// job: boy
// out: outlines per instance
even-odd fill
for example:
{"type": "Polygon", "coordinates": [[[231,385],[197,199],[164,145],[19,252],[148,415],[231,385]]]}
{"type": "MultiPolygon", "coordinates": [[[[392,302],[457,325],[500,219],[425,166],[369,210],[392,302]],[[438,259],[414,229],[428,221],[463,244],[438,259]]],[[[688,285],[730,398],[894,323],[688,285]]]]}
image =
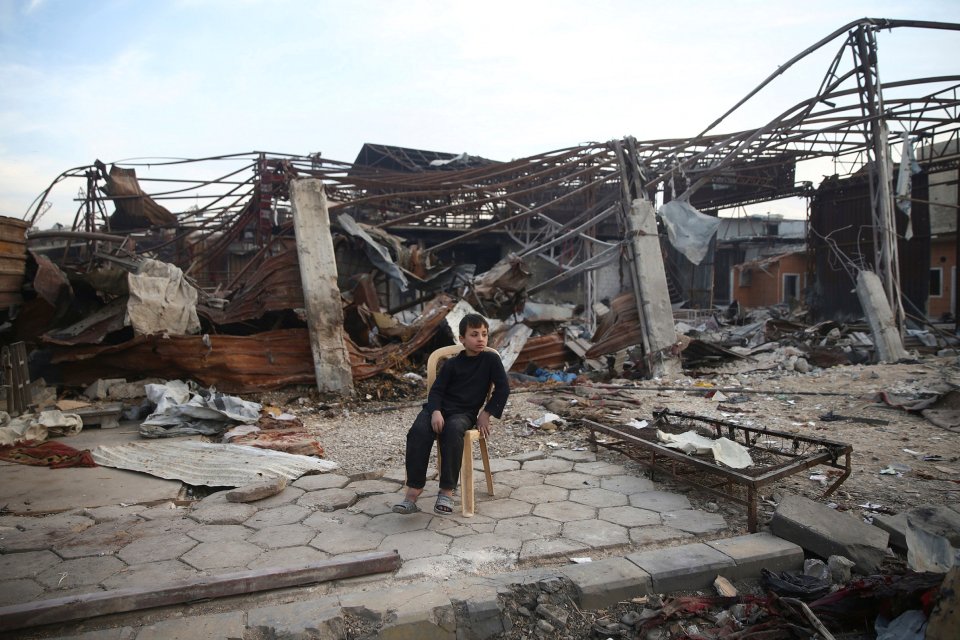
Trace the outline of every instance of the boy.
{"type": "Polygon", "coordinates": [[[467,314],[459,323],[459,334],[464,350],[447,360],[442,366],[429,392],[427,401],[407,434],[406,455],[407,490],[405,499],[393,507],[393,511],[399,513],[414,513],[420,510],[416,503],[425,486],[427,469],[434,440],[439,436],[439,448],[441,455],[439,493],[434,509],[435,513],[443,515],[452,513],[454,505],[452,495],[459,478],[465,431],[476,425],[484,438],[490,437],[490,415],[500,418],[509,394],[509,385],[499,353],[484,351],[488,337],[488,322],[480,314],[467,314]],[[484,406],[491,382],[494,386],[493,394],[484,406]]]}

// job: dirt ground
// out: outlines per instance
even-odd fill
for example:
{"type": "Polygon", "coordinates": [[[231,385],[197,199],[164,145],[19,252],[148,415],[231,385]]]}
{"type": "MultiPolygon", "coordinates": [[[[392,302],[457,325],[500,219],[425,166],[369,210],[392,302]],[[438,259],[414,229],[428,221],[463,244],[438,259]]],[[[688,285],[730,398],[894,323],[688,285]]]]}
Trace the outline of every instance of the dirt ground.
{"type": "MultiPolygon", "coordinates": [[[[743,360],[691,376],[668,380],[579,379],[573,386],[544,383],[515,385],[503,419],[496,423],[489,444],[492,458],[539,449],[589,447],[588,432],[578,419],[587,415],[602,423],[621,424],[632,419],[650,421],[654,410],[663,408],[852,444],[852,474],[830,498],[821,498],[826,485],[836,477],[837,471],[821,466],[789,476],[763,490],[760,519],[771,516],[779,493],[793,493],[836,505],[839,510],[853,510],[868,518],[875,513],[895,513],[920,504],[947,504],[960,502],[960,433],[933,425],[918,414],[895,408],[878,399],[882,391],[908,401],[960,387],[960,357],[919,356],[909,363],[839,366],[802,373],[784,370],[774,362],[743,360]],[[545,404],[561,417],[552,431],[530,424],[546,414],[545,404]]],[[[359,382],[356,400],[323,399],[308,390],[267,395],[259,399],[296,413],[321,441],[328,459],[338,462],[346,474],[377,474],[402,467],[405,435],[420,406],[425,391],[422,382],[397,374],[359,382]]],[[[733,528],[746,528],[744,508],[693,490],[687,496],[696,503],[721,510],[733,528]]],[[[619,457],[601,448],[603,456],[619,457]]]]}

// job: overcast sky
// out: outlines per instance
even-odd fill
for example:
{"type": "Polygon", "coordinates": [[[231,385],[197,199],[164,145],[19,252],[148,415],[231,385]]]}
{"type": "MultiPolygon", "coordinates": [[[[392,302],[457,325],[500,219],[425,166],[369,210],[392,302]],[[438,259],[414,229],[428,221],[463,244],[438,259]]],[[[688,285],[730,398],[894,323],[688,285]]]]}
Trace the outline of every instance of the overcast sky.
{"type": "MultiPolygon", "coordinates": [[[[364,141],[508,160],[581,143],[633,135],[640,140],[695,135],[792,56],[847,22],[864,16],[960,22],[960,0],[916,0],[909,2],[727,0],[717,1],[448,1],[73,0],[0,0],[0,214],[23,218],[31,201],[63,170],[94,162],[150,157],[200,157],[257,150],[301,154],[319,151],[329,158],[352,162],[364,141]]],[[[879,35],[882,80],[957,73],[960,33],[901,30],[879,35]]],[[[785,76],[717,131],[757,127],[815,91],[839,42],[785,76]]],[[[72,222],[79,181],[53,193],[53,206],[39,226],[72,222]]]]}

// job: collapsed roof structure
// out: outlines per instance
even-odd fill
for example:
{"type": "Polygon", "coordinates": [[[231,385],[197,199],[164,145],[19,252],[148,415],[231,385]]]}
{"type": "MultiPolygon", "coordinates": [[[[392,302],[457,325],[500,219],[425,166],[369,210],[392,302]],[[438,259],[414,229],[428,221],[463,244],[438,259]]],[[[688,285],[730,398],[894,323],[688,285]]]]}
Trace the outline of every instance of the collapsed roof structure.
{"type": "Polygon", "coordinates": [[[920,175],[956,171],[960,163],[960,75],[879,80],[877,33],[889,29],[960,30],[960,24],[866,18],[846,24],[794,57],[695,137],[640,141],[631,138],[578,145],[508,161],[366,143],[354,163],[327,159],[320,154],[240,153],[192,160],[83,166],[63,172],[36,202],[27,218],[36,223],[51,189],[65,179],[86,181],[72,229],[28,234],[37,266],[31,282],[40,305],[25,305],[16,322],[20,337],[46,344],[66,381],[87,381],[125,371],[172,377],[185,375],[232,391],[311,382],[330,390],[310,362],[312,317],[305,293],[303,218],[336,231],[332,239],[338,292],[347,300],[345,346],[354,378],[373,375],[427,344],[458,296],[467,299],[489,317],[510,318],[532,297],[581,301],[587,329],[597,329],[596,302],[627,296],[616,330],[586,354],[590,358],[639,344],[650,373],[670,372],[678,367],[671,303],[710,306],[712,301],[696,295],[711,278],[716,213],[719,209],[818,193],[813,184],[796,181],[796,163],[826,157],[867,184],[871,243],[830,254],[849,272],[865,269],[878,273],[888,303],[903,327],[898,251],[903,242],[904,204],[913,202],[916,218],[929,203],[895,186],[890,147],[914,152],[920,175]],[[131,331],[116,296],[131,294],[117,285],[117,273],[139,272],[147,257],[178,266],[200,292],[196,305],[202,335],[131,331]],[[756,128],[723,135],[715,131],[730,115],[801,60],[826,47],[839,45],[814,94],[756,128]],[[297,184],[320,180],[327,201],[297,204],[297,184]],[[386,317],[419,305],[423,312],[407,327],[386,317]],[[351,331],[351,316],[361,319],[351,331]]]}

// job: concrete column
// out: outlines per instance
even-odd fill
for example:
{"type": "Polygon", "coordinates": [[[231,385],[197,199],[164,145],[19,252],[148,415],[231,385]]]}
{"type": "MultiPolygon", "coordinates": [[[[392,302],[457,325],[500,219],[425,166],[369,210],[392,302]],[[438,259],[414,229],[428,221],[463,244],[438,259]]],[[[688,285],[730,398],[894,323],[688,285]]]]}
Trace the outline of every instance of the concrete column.
{"type": "Polygon", "coordinates": [[[290,184],[290,195],[295,229],[298,258],[317,386],[320,392],[353,393],[353,381],[348,352],[343,337],[343,311],[337,281],[337,269],[323,182],[318,179],[294,179],[290,184]]]}
{"type": "Polygon", "coordinates": [[[677,342],[664,265],[657,229],[655,210],[651,201],[637,199],[632,202],[626,221],[630,242],[630,250],[638,309],[645,336],[644,343],[654,376],[679,375],[683,370],[678,355],[672,353],[671,349],[677,342]]]}
{"type": "Polygon", "coordinates": [[[894,316],[886,297],[883,284],[880,279],[875,273],[868,271],[860,271],[856,285],[856,292],[871,329],[878,359],[882,362],[895,362],[909,356],[904,348],[894,316]]]}

